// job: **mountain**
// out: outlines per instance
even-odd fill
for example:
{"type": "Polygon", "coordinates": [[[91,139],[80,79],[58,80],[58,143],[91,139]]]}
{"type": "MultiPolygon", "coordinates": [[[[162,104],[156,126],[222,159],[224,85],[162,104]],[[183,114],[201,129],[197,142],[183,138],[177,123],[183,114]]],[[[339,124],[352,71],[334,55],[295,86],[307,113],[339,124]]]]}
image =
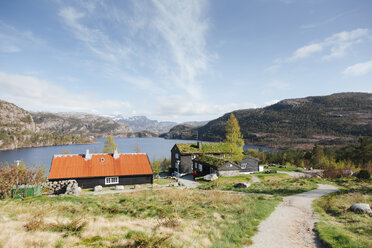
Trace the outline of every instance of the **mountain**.
{"type": "Polygon", "coordinates": [[[130,126],[134,132],[142,131],[146,130],[147,131],[162,133],[167,132],[173,127],[178,124],[177,123],[173,122],[166,122],[162,121],[160,122],[156,120],[151,120],[144,116],[138,116],[126,117],[128,118],[121,116],[113,116],[112,119],[117,122],[126,124],[130,126]]]}
{"type": "Polygon", "coordinates": [[[206,125],[209,121],[191,121],[182,123],[184,125],[188,125],[196,127],[202,126],[206,125]]]}
{"type": "MultiPolygon", "coordinates": [[[[287,99],[270,106],[264,108],[248,109],[233,111],[239,122],[246,143],[271,147],[294,148],[308,148],[316,144],[329,146],[342,145],[355,141],[359,136],[372,136],[372,94],[368,93],[339,93],[327,96],[320,96],[292,99],[287,99]]],[[[187,138],[194,137],[197,133],[200,140],[219,141],[224,139],[225,135],[225,125],[231,113],[227,113],[221,117],[211,121],[205,125],[197,128],[190,126],[175,127],[168,133],[162,136],[168,138],[187,138]]]]}
{"type": "Polygon", "coordinates": [[[116,122],[108,118],[90,114],[80,113],[55,113],[35,112],[31,114],[37,127],[41,129],[51,133],[74,134],[80,134],[92,136],[97,137],[104,137],[110,135],[117,137],[127,137],[128,133],[132,133],[132,129],[128,125],[121,123],[116,122]]]}
{"type": "Polygon", "coordinates": [[[16,149],[26,147],[35,147],[40,146],[57,145],[85,143],[93,143],[95,139],[79,134],[52,134],[38,127],[31,114],[27,111],[11,103],[0,100],[0,150],[16,149]]]}

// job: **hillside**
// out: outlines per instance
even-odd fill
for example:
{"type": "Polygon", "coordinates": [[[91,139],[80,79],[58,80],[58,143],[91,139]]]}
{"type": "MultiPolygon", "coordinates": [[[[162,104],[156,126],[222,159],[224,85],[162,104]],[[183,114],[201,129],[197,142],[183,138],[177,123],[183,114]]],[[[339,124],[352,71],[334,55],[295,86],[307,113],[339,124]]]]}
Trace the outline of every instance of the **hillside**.
{"type": "MultiPolygon", "coordinates": [[[[372,136],[372,94],[366,93],[340,93],[327,96],[320,96],[292,99],[286,99],[268,107],[255,109],[249,109],[233,111],[237,118],[241,127],[241,131],[247,143],[272,147],[289,147],[293,148],[304,147],[310,147],[316,144],[333,146],[334,145],[342,145],[354,141],[360,136],[372,136]]],[[[182,129],[182,134],[181,136],[177,126],[164,136],[168,138],[186,138],[194,137],[197,132],[200,140],[218,141],[223,140],[225,135],[225,125],[230,113],[228,113],[223,116],[215,120],[211,121],[202,127],[196,128],[190,127],[182,129]]]]}
{"type": "Polygon", "coordinates": [[[51,133],[74,134],[80,134],[92,136],[97,137],[104,137],[110,135],[118,137],[127,137],[128,133],[132,133],[132,129],[128,125],[121,123],[116,122],[108,118],[95,115],[80,113],[52,113],[38,112],[36,113],[31,113],[37,127],[41,129],[51,133]]]}
{"type": "Polygon", "coordinates": [[[56,145],[86,143],[91,143],[95,140],[84,135],[76,134],[52,134],[47,132],[36,125],[32,116],[29,112],[11,103],[0,100],[0,150],[17,149],[17,148],[56,145]]]}

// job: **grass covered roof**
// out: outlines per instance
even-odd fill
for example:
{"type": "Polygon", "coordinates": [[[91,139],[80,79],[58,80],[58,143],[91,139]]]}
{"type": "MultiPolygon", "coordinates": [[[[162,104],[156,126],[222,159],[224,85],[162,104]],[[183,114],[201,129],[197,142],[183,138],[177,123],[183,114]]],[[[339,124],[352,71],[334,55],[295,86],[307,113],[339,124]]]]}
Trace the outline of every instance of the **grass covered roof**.
{"type": "Polygon", "coordinates": [[[224,158],[219,158],[211,155],[207,155],[203,154],[195,158],[194,161],[198,163],[207,164],[217,167],[217,168],[220,167],[229,162],[232,162],[224,158]]]}
{"type": "Polygon", "coordinates": [[[201,149],[199,149],[197,143],[180,143],[176,144],[181,154],[201,154],[228,153],[229,151],[228,146],[224,143],[202,143],[201,149]]]}

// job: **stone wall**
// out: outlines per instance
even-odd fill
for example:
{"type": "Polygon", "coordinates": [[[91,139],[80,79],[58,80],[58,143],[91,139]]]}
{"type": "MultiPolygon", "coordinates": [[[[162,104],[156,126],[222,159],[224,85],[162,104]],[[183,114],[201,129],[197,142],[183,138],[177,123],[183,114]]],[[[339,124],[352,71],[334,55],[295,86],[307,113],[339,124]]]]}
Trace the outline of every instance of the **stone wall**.
{"type": "Polygon", "coordinates": [[[42,192],[46,192],[49,194],[60,195],[58,194],[75,195],[79,195],[79,189],[78,184],[76,180],[60,180],[62,181],[57,181],[49,182],[51,181],[46,182],[41,185],[42,189],[42,192]]]}
{"type": "Polygon", "coordinates": [[[239,170],[222,171],[219,170],[217,174],[219,175],[217,176],[224,177],[231,177],[238,176],[240,174],[239,170]]]}

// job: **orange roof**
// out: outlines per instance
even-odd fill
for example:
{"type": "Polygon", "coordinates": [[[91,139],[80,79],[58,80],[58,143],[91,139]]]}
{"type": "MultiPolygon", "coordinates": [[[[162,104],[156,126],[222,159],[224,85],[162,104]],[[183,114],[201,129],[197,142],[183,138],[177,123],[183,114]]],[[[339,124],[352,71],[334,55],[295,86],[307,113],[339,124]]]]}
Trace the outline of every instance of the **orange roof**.
{"type": "Polygon", "coordinates": [[[115,160],[112,154],[91,154],[91,158],[86,161],[84,155],[54,155],[49,175],[49,179],[58,179],[77,178],[94,177],[117,176],[142,175],[153,174],[153,173],[147,154],[120,154],[118,158],[115,160]]]}

